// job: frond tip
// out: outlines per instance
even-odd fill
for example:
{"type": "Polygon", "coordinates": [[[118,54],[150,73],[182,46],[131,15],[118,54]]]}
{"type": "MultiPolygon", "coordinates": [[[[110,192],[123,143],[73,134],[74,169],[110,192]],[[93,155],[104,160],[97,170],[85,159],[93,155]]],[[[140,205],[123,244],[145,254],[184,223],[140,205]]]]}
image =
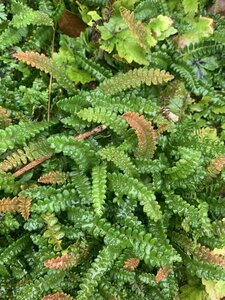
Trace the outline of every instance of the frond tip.
{"type": "Polygon", "coordinates": [[[47,260],[44,264],[46,268],[53,269],[67,269],[73,267],[76,262],[76,257],[72,255],[62,255],[64,256],[54,258],[47,260]]]}
{"type": "Polygon", "coordinates": [[[29,217],[30,211],[30,207],[31,201],[27,198],[25,198],[19,195],[11,199],[12,198],[3,198],[0,202],[0,212],[20,212],[24,219],[27,220],[29,217]]]}
{"type": "Polygon", "coordinates": [[[59,293],[50,294],[45,296],[40,300],[73,300],[73,297],[69,295],[62,292],[57,292],[59,293]]]}
{"type": "Polygon", "coordinates": [[[127,259],[124,263],[124,269],[134,272],[132,271],[135,271],[138,266],[140,262],[140,259],[138,258],[129,258],[131,259],[127,259]]]}
{"type": "Polygon", "coordinates": [[[111,78],[106,80],[102,83],[100,84],[99,89],[103,92],[107,94],[112,95],[131,88],[135,88],[140,86],[141,84],[145,84],[149,86],[151,85],[155,85],[162,84],[165,82],[171,81],[174,77],[174,76],[164,70],[156,69],[137,68],[139,69],[137,69],[131,70],[126,73],[120,73],[111,78]]]}

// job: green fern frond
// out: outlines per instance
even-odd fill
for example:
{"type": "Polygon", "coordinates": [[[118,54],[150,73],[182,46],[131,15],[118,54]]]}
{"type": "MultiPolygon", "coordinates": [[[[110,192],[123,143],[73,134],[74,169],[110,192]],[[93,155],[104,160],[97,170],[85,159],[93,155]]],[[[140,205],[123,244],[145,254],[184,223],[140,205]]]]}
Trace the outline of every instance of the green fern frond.
{"type": "Polygon", "coordinates": [[[27,35],[28,31],[26,28],[22,28],[18,29],[16,28],[8,27],[1,33],[0,38],[0,49],[3,50],[4,48],[12,46],[18,43],[19,42],[27,35]]]}
{"type": "Polygon", "coordinates": [[[107,174],[107,170],[106,165],[102,164],[102,165],[97,166],[92,169],[92,196],[93,206],[95,213],[99,216],[101,216],[103,214],[104,210],[104,205],[106,197],[106,190],[107,174]]]}
{"type": "Polygon", "coordinates": [[[101,82],[108,78],[112,77],[112,73],[108,70],[99,64],[87,58],[82,54],[78,52],[75,53],[76,61],[84,70],[85,70],[97,80],[100,82],[101,82]]]}
{"type": "Polygon", "coordinates": [[[148,69],[141,68],[137,69],[131,70],[126,73],[120,73],[109,79],[100,84],[99,89],[103,92],[109,95],[117,94],[118,93],[124,90],[125,90],[138,87],[143,84],[150,85],[157,85],[171,80],[175,77],[169,73],[163,70],[155,69],[148,69]]]}
{"type": "Polygon", "coordinates": [[[135,18],[139,20],[146,20],[144,19],[155,17],[159,15],[160,14],[168,16],[170,15],[168,7],[166,1],[162,0],[145,0],[141,1],[138,1],[138,2],[135,8],[135,18]]]}
{"type": "Polygon", "coordinates": [[[91,107],[82,110],[77,113],[78,117],[89,122],[94,122],[103,124],[107,126],[113,130],[118,134],[122,134],[126,131],[127,125],[125,121],[122,118],[112,111],[111,111],[106,108],[102,107],[98,107],[92,108],[91,107]]]}
{"type": "Polygon", "coordinates": [[[107,6],[107,5],[109,1],[110,0],[84,0],[84,4],[91,7],[103,7],[107,6]]]}
{"type": "Polygon", "coordinates": [[[16,146],[25,144],[27,140],[35,136],[36,135],[52,126],[56,122],[49,122],[43,121],[41,122],[20,122],[20,124],[16,125],[12,125],[8,126],[5,130],[0,130],[0,138],[1,142],[0,147],[0,152],[4,152],[8,149],[12,149],[16,146]]]}
{"type": "Polygon", "coordinates": [[[20,28],[25,27],[32,24],[32,25],[45,26],[53,26],[53,22],[49,15],[41,11],[36,11],[26,5],[23,4],[19,2],[14,2],[13,5],[13,10],[17,12],[16,16],[15,14],[10,24],[10,26],[12,26],[16,28],[20,28]]]}
{"type": "Polygon", "coordinates": [[[80,285],[80,291],[79,291],[77,296],[77,300],[84,300],[89,298],[95,293],[95,289],[96,289],[101,279],[104,275],[112,266],[114,262],[120,253],[121,250],[111,246],[105,246],[99,253],[97,257],[94,262],[93,262],[91,267],[85,274],[80,285]]]}
{"type": "Polygon", "coordinates": [[[107,160],[108,161],[112,161],[120,170],[124,171],[124,173],[128,175],[135,176],[136,173],[137,175],[137,170],[130,158],[127,154],[118,148],[117,148],[113,146],[108,146],[102,149],[98,152],[102,158],[107,160]]]}
{"type": "Polygon", "coordinates": [[[98,162],[98,157],[96,154],[95,150],[91,147],[89,143],[84,142],[83,140],[79,141],[76,141],[72,136],[58,135],[54,135],[56,136],[51,136],[48,140],[51,146],[55,151],[57,153],[63,152],[65,156],[66,155],[72,158],[77,164],[80,169],[84,171],[88,169],[98,162]]]}
{"type": "Polygon", "coordinates": [[[72,92],[74,89],[72,82],[70,82],[65,73],[64,67],[59,65],[51,58],[49,58],[43,54],[40,54],[36,52],[30,51],[26,51],[28,52],[19,52],[15,54],[13,54],[13,57],[17,58],[17,59],[22,61],[25,63],[43,71],[46,73],[50,73],[54,78],[56,78],[60,85],[64,87],[68,92],[72,92]]]}

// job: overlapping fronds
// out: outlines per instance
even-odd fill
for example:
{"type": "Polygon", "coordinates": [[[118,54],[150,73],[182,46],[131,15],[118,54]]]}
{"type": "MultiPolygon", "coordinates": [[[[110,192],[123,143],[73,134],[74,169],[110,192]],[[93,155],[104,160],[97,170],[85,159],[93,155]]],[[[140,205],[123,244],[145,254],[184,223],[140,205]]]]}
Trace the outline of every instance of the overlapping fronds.
{"type": "Polygon", "coordinates": [[[11,199],[12,198],[4,198],[1,200],[0,201],[0,212],[5,212],[3,213],[10,212],[20,212],[24,219],[27,220],[29,217],[30,211],[30,207],[31,201],[27,198],[25,198],[19,195],[11,199]]]}
{"type": "Polygon", "coordinates": [[[111,78],[106,80],[102,83],[100,84],[99,89],[105,93],[109,95],[117,94],[118,93],[124,90],[125,90],[138,87],[143,84],[149,85],[155,85],[162,84],[171,80],[174,78],[171,74],[163,70],[155,69],[150,69],[141,68],[137,69],[131,70],[126,73],[120,73],[111,78]]]}
{"type": "Polygon", "coordinates": [[[156,149],[156,140],[157,134],[150,122],[145,119],[144,116],[139,116],[137,113],[133,112],[128,112],[123,115],[123,117],[135,131],[137,135],[138,139],[138,147],[136,151],[136,156],[139,157],[148,158],[152,158],[156,149]]]}
{"type": "Polygon", "coordinates": [[[22,165],[26,164],[30,161],[37,160],[44,156],[48,156],[50,157],[54,153],[50,146],[45,139],[41,139],[34,142],[30,142],[27,146],[22,149],[19,149],[14,152],[6,157],[0,164],[0,170],[6,172],[13,169],[13,168],[17,168],[21,166],[22,165]]]}
{"type": "Polygon", "coordinates": [[[123,151],[113,146],[107,146],[99,151],[100,156],[108,161],[112,161],[117,167],[126,173],[126,174],[135,176],[136,173],[137,175],[137,170],[135,166],[132,162],[129,156],[123,151]]]}

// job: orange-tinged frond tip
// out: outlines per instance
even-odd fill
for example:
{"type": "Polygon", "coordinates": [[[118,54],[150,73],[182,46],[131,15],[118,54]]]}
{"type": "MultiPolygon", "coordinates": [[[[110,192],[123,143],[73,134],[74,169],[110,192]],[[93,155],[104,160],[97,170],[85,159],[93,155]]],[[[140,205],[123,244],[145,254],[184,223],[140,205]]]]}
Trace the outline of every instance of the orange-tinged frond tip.
{"type": "Polygon", "coordinates": [[[12,198],[6,197],[8,198],[3,198],[0,202],[0,212],[16,212],[18,209],[18,197],[15,197],[11,199],[12,198]]]}
{"type": "Polygon", "coordinates": [[[62,255],[64,256],[54,258],[47,260],[44,264],[46,268],[53,269],[65,269],[73,267],[76,262],[76,258],[74,256],[70,255],[62,255]]]}
{"type": "Polygon", "coordinates": [[[171,268],[167,267],[161,267],[158,271],[155,277],[156,282],[159,282],[163,280],[166,280],[171,270],[171,268]]]}
{"type": "Polygon", "coordinates": [[[132,271],[135,271],[138,266],[140,262],[140,259],[138,258],[129,258],[131,259],[127,259],[124,263],[124,267],[123,265],[124,269],[134,272],[132,271]]]}
{"type": "Polygon", "coordinates": [[[66,178],[67,178],[66,173],[58,171],[52,171],[42,176],[38,179],[38,183],[49,184],[61,184],[65,182],[66,178]]]}
{"type": "Polygon", "coordinates": [[[136,156],[147,158],[152,158],[156,149],[156,140],[157,134],[152,125],[150,121],[147,121],[144,117],[143,115],[139,116],[139,114],[135,112],[128,112],[123,115],[123,117],[135,131],[137,135],[138,139],[138,146],[136,156]]]}
{"type": "Polygon", "coordinates": [[[217,157],[213,159],[212,159],[207,168],[207,169],[209,173],[212,177],[215,177],[220,174],[223,169],[225,165],[225,156],[220,156],[218,157],[217,157]]]}
{"type": "Polygon", "coordinates": [[[16,53],[15,52],[12,56],[17,59],[22,61],[29,65],[30,65],[33,67],[35,67],[47,73],[48,73],[48,70],[46,70],[45,66],[48,60],[48,56],[47,58],[44,54],[40,54],[37,52],[31,51],[21,52],[23,51],[16,53]]]}
{"type": "Polygon", "coordinates": [[[73,300],[73,297],[62,292],[58,292],[59,293],[50,294],[45,296],[40,300],[73,300]]]}
{"type": "Polygon", "coordinates": [[[18,199],[18,209],[21,214],[26,221],[29,217],[30,213],[30,209],[31,201],[27,198],[26,198],[19,196],[18,199]]]}

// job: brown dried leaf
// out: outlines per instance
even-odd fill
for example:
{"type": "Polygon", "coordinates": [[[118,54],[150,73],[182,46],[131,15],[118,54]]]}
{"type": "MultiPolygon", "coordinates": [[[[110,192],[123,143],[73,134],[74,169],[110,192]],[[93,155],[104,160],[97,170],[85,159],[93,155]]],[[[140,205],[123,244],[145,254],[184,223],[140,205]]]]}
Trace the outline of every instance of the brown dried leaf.
{"type": "Polygon", "coordinates": [[[80,18],[70,11],[69,10],[65,10],[64,14],[63,14],[58,23],[60,30],[67,35],[74,37],[78,37],[82,31],[83,31],[86,29],[86,25],[80,18]]]}

